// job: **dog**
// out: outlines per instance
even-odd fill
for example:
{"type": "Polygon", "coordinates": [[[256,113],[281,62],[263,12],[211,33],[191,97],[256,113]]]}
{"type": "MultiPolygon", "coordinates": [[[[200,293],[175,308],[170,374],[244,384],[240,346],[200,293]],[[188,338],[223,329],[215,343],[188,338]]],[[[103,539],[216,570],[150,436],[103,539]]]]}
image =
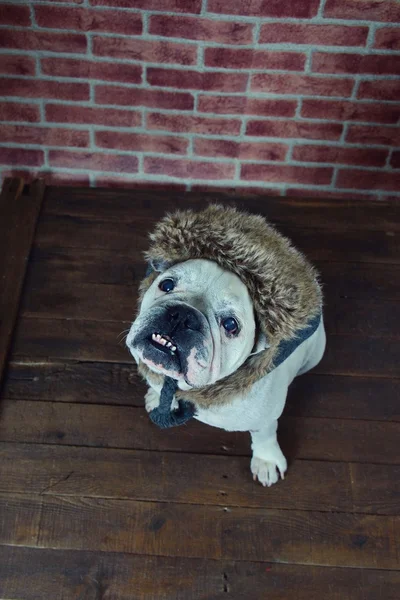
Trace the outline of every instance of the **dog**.
{"type": "Polygon", "coordinates": [[[125,342],[150,387],[144,400],[148,413],[159,405],[161,392],[166,378],[174,379],[177,386],[173,407],[177,406],[179,397],[189,399],[195,404],[195,418],[209,425],[231,431],[250,431],[252,456],[250,467],[254,478],[265,486],[270,486],[285,476],[287,461],[277,441],[278,420],[285,406],[288,387],[294,378],[316,366],[323,356],[326,341],[321,306],[321,294],[314,270],[297,250],[261,217],[239,213],[235,209],[213,205],[201,213],[184,212],[165,219],[152,236],[153,246],[148,255],[152,271],[142,284],[138,313],[125,342]]]}

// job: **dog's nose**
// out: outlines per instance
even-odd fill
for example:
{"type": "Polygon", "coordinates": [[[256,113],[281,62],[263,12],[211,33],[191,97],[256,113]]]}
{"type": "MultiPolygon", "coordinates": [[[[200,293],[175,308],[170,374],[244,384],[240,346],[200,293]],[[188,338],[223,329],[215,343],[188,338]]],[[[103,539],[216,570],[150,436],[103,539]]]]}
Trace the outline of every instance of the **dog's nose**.
{"type": "Polygon", "coordinates": [[[201,321],[195,311],[189,307],[181,305],[175,305],[168,310],[168,318],[174,330],[181,329],[189,329],[195,331],[199,331],[201,328],[201,321]]]}

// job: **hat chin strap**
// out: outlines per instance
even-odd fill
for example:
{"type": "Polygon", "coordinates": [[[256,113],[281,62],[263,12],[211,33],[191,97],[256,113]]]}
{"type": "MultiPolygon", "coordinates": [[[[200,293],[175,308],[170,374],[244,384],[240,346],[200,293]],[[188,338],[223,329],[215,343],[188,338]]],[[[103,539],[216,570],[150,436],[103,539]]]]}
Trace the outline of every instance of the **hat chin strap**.
{"type": "Polygon", "coordinates": [[[166,375],[160,396],[160,405],[153,410],[148,414],[152,422],[162,429],[182,425],[191,419],[195,414],[195,407],[191,402],[184,400],[178,400],[178,410],[171,410],[171,406],[179,383],[166,375]]]}

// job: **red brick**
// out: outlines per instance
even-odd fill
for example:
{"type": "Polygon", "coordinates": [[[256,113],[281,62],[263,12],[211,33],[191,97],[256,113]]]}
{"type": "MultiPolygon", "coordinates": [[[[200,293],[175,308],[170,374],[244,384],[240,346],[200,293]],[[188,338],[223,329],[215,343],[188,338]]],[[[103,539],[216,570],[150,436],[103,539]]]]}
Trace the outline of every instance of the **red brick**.
{"type": "Polygon", "coordinates": [[[339,172],[336,185],[339,188],[349,188],[373,190],[377,190],[398,191],[400,188],[400,172],[396,171],[371,171],[352,169],[341,169],[339,172]]]}
{"type": "Polygon", "coordinates": [[[294,148],[292,158],[297,161],[310,162],[332,163],[339,164],[384,167],[389,150],[368,148],[352,148],[340,146],[304,145],[299,145],[294,148]]]}
{"type": "Polygon", "coordinates": [[[275,160],[280,161],[284,161],[287,153],[288,146],[277,143],[238,142],[227,140],[219,140],[203,138],[199,138],[194,141],[194,153],[203,156],[238,158],[244,160],[271,161],[275,160]]]}
{"type": "Polygon", "coordinates": [[[98,85],[96,88],[96,102],[100,104],[111,104],[127,106],[142,106],[158,108],[184,110],[193,110],[194,100],[192,95],[188,93],[181,93],[142,89],[131,89],[123,87],[114,86],[98,85]]]}
{"type": "Polygon", "coordinates": [[[256,136],[294,138],[303,138],[323,140],[338,140],[342,132],[342,125],[334,123],[297,122],[289,120],[283,121],[264,120],[260,121],[254,120],[247,123],[246,135],[256,136]]]}
{"type": "Polygon", "coordinates": [[[42,150],[30,150],[22,148],[12,148],[0,147],[0,164],[20,165],[33,166],[39,166],[43,164],[44,154],[42,150]]]}
{"type": "Polygon", "coordinates": [[[150,113],[147,116],[147,120],[146,124],[148,129],[157,130],[163,130],[176,132],[195,133],[217,135],[237,135],[240,133],[241,123],[239,120],[233,119],[210,118],[185,115],[150,113]]]}
{"type": "Polygon", "coordinates": [[[365,46],[368,34],[369,28],[360,26],[323,25],[288,23],[267,23],[261,26],[260,37],[260,43],[281,43],[322,45],[365,46]]]}
{"type": "Polygon", "coordinates": [[[53,171],[40,171],[40,178],[45,181],[46,185],[69,186],[82,186],[86,187],[90,186],[90,180],[89,175],[80,173],[73,173],[57,172],[53,171]]]}
{"type": "Polygon", "coordinates": [[[1,25],[24,26],[28,26],[31,24],[30,11],[29,6],[18,5],[14,4],[0,4],[0,19],[1,25]]]}
{"type": "Polygon", "coordinates": [[[89,60],[62,58],[45,58],[41,59],[42,72],[47,75],[91,79],[115,81],[137,84],[142,82],[142,67],[139,65],[131,65],[122,63],[110,62],[94,62],[89,60]]]}
{"type": "Polygon", "coordinates": [[[393,152],[390,163],[392,167],[396,169],[400,169],[400,150],[398,150],[393,152]]]}
{"type": "Polygon", "coordinates": [[[101,171],[132,172],[137,172],[138,166],[138,159],[134,156],[122,154],[114,154],[83,152],[76,152],[60,150],[49,150],[49,165],[59,167],[101,171]]]}
{"type": "Polygon", "coordinates": [[[387,202],[399,202],[400,200],[400,195],[395,193],[391,194],[386,194],[382,196],[382,199],[387,202]]]}
{"type": "Polygon", "coordinates": [[[241,180],[251,180],[271,182],[275,183],[280,182],[286,183],[290,182],[317,185],[329,185],[331,181],[333,173],[333,169],[324,167],[308,167],[284,165],[260,164],[242,164],[241,169],[241,180]]]}
{"type": "Polygon", "coordinates": [[[346,3],[342,0],[327,0],[324,11],[323,16],[328,18],[351,19],[355,19],[375,21],[400,22],[400,3],[395,0],[346,0],[346,3]]]}
{"type": "Polygon", "coordinates": [[[230,21],[218,21],[204,18],[179,16],[156,15],[150,17],[149,30],[150,34],[162,36],[214,42],[228,44],[248,44],[252,43],[253,24],[230,21]]]}
{"type": "Polygon", "coordinates": [[[0,102],[0,121],[16,121],[37,122],[40,120],[40,116],[39,107],[34,104],[28,104],[13,102],[0,102]]]}
{"type": "Polygon", "coordinates": [[[36,71],[36,67],[34,59],[26,56],[14,55],[0,55],[0,73],[4,74],[19,75],[34,75],[36,71]]]}
{"type": "Polygon", "coordinates": [[[59,104],[47,104],[46,109],[46,119],[48,122],[71,123],[93,124],[106,125],[117,127],[137,127],[142,125],[142,116],[140,112],[107,108],[97,108],[59,104]]]}
{"type": "Polygon", "coordinates": [[[114,176],[113,174],[108,176],[95,176],[95,183],[96,187],[115,188],[140,189],[145,190],[154,190],[163,191],[165,190],[186,191],[186,184],[181,184],[169,182],[155,182],[151,180],[146,181],[146,180],[137,181],[137,175],[135,178],[114,176]]]}
{"type": "Polygon", "coordinates": [[[306,56],[302,53],[245,49],[234,49],[222,47],[205,48],[204,59],[205,65],[211,67],[238,69],[263,69],[261,70],[274,69],[300,71],[304,70],[305,60],[306,56]]]}
{"type": "Polygon", "coordinates": [[[162,41],[151,41],[138,38],[120,37],[105,37],[95,36],[93,39],[93,54],[100,56],[107,56],[115,58],[129,59],[139,61],[188,65],[196,64],[197,60],[197,46],[188,44],[162,41]]]}
{"type": "Polygon", "coordinates": [[[0,31],[0,48],[6,48],[58,52],[81,53],[85,53],[87,49],[87,43],[86,36],[81,34],[35,31],[29,30],[25,31],[7,30],[4,29],[0,31]]]}
{"type": "Polygon", "coordinates": [[[40,79],[9,79],[0,79],[0,92],[2,96],[23,96],[27,98],[48,98],[60,100],[89,100],[89,87],[87,83],[62,83],[55,81],[47,81],[40,79]]]}
{"type": "Polygon", "coordinates": [[[347,132],[346,138],[346,142],[365,144],[367,145],[372,144],[395,145],[400,145],[400,127],[376,126],[350,125],[347,132]]]}
{"type": "Polygon", "coordinates": [[[188,71],[168,69],[147,68],[147,82],[155,86],[205,90],[210,91],[245,92],[248,80],[248,75],[243,73],[199,72],[201,71],[188,71]]]}
{"type": "Polygon", "coordinates": [[[26,183],[30,183],[39,177],[44,181],[46,185],[71,186],[90,186],[90,179],[88,175],[80,173],[76,174],[68,173],[60,173],[52,171],[38,170],[31,170],[27,171],[16,169],[4,170],[1,174],[3,178],[8,177],[22,177],[26,183]]]}
{"type": "Polygon", "coordinates": [[[342,199],[346,200],[351,198],[361,200],[372,200],[376,199],[376,194],[355,193],[347,192],[342,192],[305,188],[294,188],[287,188],[286,193],[286,197],[314,198],[318,198],[322,199],[327,198],[338,199],[342,199]]]}
{"type": "Polygon", "coordinates": [[[273,74],[261,73],[252,75],[251,90],[258,92],[286,94],[298,94],[314,96],[350,96],[354,85],[354,80],[351,78],[340,78],[316,77],[304,75],[286,74],[273,74]]]}
{"type": "Polygon", "coordinates": [[[389,104],[343,101],[312,99],[304,99],[302,104],[301,117],[345,121],[366,121],[393,124],[397,123],[400,118],[400,104],[395,105],[389,104]]]}
{"type": "Polygon", "coordinates": [[[138,133],[125,133],[113,131],[99,131],[95,133],[95,142],[97,146],[110,149],[119,149],[133,151],[173,154],[186,154],[188,145],[188,140],[180,137],[172,136],[150,135],[138,133]]]}
{"type": "Polygon", "coordinates": [[[248,0],[244,3],[237,0],[209,0],[207,8],[209,12],[240,15],[247,16],[275,17],[309,18],[317,15],[320,0],[248,0]]]}
{"type": "Polygon", "coordinates": [[[140,35],[142,32],[142,18],[140,14],[122,11],[102,10],[95,10],[80,8],[57,6],[39,6],[35,6],[35,14],[37,23],[40,27],[44,27],[58,29],[67,29],[80,31],[103,32],[132,35],[140,35]]]}
{"type": "Polygon", "coordinates": [[[336,53],[314,52],[312,62],[312,71],[321,73],[344,74],[376,74],[380,75],[389,74],[400,74],[400,56],[392,56],[387,54],[381,55],[365,55],[350,53],[336,53]]]}
{"type": "Polygon", "coordinates": [[[400,97],[400,81],[398,80],[385,80],[363,81],[360,84],[358,91],[357,97],[361,99],[365,98],[390,101],[398,101],[400,97]]]}
{"type": "Polygon", "coordinates": [[[46,146],[56,145],[63,146],[88,147],[89,143],[89,135],[88,131],[65,129],[49,127],[50,128],[22,125],[3,125],[1,128],[1,138],[2,142],[6,142],[26,144],[38,144],[46,146]]]}
{"type": "Polygon", "coordinates": [[[149,11],[155,11],[185,13],[191,13],[198,14],[201,10],[202,0],[117,0],[117,2],[114,0],[90,0],[90,4],[97,6],[107,6],[129,8],[143,9],[149,11]]]}
{"type": "Polygon", "coordinates": [[[32,169],[26,170],[18,168],[10,167],[12,168],[5,168],[1,170],[1,179],[3,182],[6,178],[10,178],[18,177],[24,179],[24,183],[29,183],[33,181],[38,178],[39,172],[37,169],[32,169]]]}
{"type": "Polygon", "coordinates": [[[375,36],[374,47],[377,48],[391,50],[400,50],[400,27],[384,27],[377,30],[375,36]]]}
{"type": "Polygon", "coordinates": [[[0,80],[0,92],[2,96],[17,96],[35,98],[44,98],[66,100],[72,101],[89,100],[89,85],[85,83],[69,83],[36,79],[36,80],[9,78],[0,80]]]}
{"type": "Polygon", "coordinates": [[[186,179],[208,179],[212,180],[219,179],[230,179],[234,178],[235,170],[235,165],[228,163],[219,163],[214,161],[206,162],[178,159],[173,159],[150,157],[145,157],[144,162],[144,172],[150,174],[156,174],[186,179]]]}
{"type": "Polygon", "coordinates": [[[297,100],[281,99],[256,99],[245,96],[216,96],[200,95],[198,103],[198,112],[207,112],[223,114],[231,114],[268,116],[289,117],[294,116],[297,105],[297,100]]]}

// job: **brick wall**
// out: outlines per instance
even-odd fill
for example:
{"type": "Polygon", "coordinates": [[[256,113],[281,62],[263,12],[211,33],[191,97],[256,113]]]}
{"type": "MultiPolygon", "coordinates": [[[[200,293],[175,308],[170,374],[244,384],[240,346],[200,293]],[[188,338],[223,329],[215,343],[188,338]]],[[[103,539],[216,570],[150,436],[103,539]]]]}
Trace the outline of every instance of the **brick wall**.
{"type": "Polygon", "coordinates": [[[48,180],[99,185],[161,184],[189,189],[216,188],[294,195],[346,196],[400,199],[400,2],[395,0],[76,0],[63,2],[24,2],[0,3],[0,68],[2,90],[0,104],[0,175],[19,172],[44,175],[48,180]]]}

